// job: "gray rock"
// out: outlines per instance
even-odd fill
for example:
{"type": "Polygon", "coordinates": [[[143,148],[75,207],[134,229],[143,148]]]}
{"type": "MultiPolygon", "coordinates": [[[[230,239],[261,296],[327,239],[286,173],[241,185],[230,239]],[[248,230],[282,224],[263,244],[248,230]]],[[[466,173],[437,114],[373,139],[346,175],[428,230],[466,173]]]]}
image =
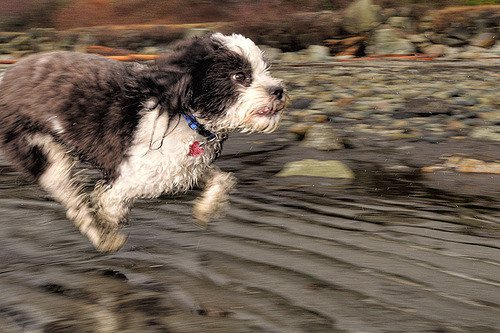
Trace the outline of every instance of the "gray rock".
{"type": "Polygon", "coordinates": [[[318,123],[311,126],[305,135],[304,139],[300,146],[313,148],[326,151],[331,150],[335,150],[344,148],[342,141],[337,135],[335,131],[330,125],[318,123]]]}
{"type": "Polygon", "coordinates": [[[453,100],[453,105],[458,106],[473,106],[477,104],[477,99],[472,97],[458,97],[453,100]]]}
{"type": "Polygon", "coordinates": [[[296,161],[285,164],[284,169],[277,174],[278,177],[299,176],[326,177],[324,178],[342,178],[353,179],[356,177],[350,168],[340,161],[334,160],[321,161],[313,159],[305,159],[307,160],[296,161]]]}
{"type": "Polygon", "coordinates": [[[488,32],[484,32],[475,36],[470,39],[470,45],[487,48],[487,47],[491,47],[495,45],[496,39],[496,35],[493,33],[488,32]]]}
{"type": "Polygon", "coordinates": [[[402,33],[398,30],[393,28],[385,27],[380,29],[376,30],[368,44],[366,51],[369,54],[403,54],[414,53],[416,50],[414,45],[408,40],[402,37],[402,33]]]}
{"type": "Polygon", "coordinates": [[[442,57],[446,55],[447,55],[449,47],[445,45],[437,44],[433,44],[431,45],[422,47],[422,52],[430,57],[442,57]]]}
{"type": "Polygon", "coordinates": [[[328,60],[330,56],[329,49],[328,47],[319,45],[312,45],[308,47],[306,51],[310,61],[323,61],[328,60]]]}
{"type": "Polygon", "coordinates": [[[451,47],[460,47],[468,44],[469,43],[465,40],[453,37],[444,37],[442,40],[444,44],[445,44],[451,47]]]}
{"type": "Polygon", "coordinates": [[[500,141],[500,127],[498,126],[483,126],[485,127],[480,127],[473,130],[468,134],[472,138],[480,140],[495,141],[500,141]]]}
{"type": "Polygon", "coordinates": [[[293,99],[291,105],[288,106],[288,108],[293,109],[307,109],[311,104],[314,100],[313,98],[305,96],[300,96],[293,99]]]}
{"type": "Polygon", "coordinates": [[[392,27],[400,29],[406,32],[411,32],[413,29],[413,24],[410,18],[408,17],[391,17],[387,20],[387,24],[392,27]]]}
{"type": "Polygon", "coordinates": [[[430,41],[422,34],[417,34],[415,35],[408,35],[407,37],[412,43],[417,44],[422,44],[427,43],[430,41]]]}
{"type": "Polygon", "coordinates": [[[356,0],[345,10],[343,22],[343,26],[345,30],[351,33],[356,34],[370,31],[381,23],[382,16],[380,7],[375,5],[371,0],[356,0]]]}
{"type": "Polygon", "coordinates": [[[464,41],[468,41],[468,40],[471,36],[470,31],[464,26],[457,27],[458,27],[446,29],[445,33],[448,37],[458,39],[464,41]]]}

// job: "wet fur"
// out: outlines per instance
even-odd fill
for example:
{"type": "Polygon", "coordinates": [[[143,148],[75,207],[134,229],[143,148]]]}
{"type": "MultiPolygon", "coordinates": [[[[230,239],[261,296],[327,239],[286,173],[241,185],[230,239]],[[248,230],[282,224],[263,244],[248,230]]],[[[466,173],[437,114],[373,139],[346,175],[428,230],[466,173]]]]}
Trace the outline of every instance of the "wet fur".
{"type": "Polygon", "coordinates": [[[276,128],[284,102],[284,93],[280,82],[270,77],[260,51],[251,41],[239,35],[227,36],[215,34],[208,37],[181,42],[174,53],[148,66],[130,63],[123,63],[95,55],[66,52],[56,52],[31,56],[20,61],[6,72],[0,84],[0,145],[18,170],[36,182],[66,207],[67,215],[96,248],[102,251],[114,251],[121,247],[126,239],[119,231],[119,226],[128,220],[129,211],[135,199],[186,190],[199,183],[206,188],[194,207],[195,217],[204,224],[217,214],[235,183],[234,177],[217,169],[212,163],[219,155],[228,133],[235,130],[268,132],[276,128]],[[76,159],[89,162],[102,171],[103,177],[90,195],[81,192],[72,170],[76,159]],[[215,138],[208,140],[203,131],[196,131],[190,128],[182,114],[192,114],[206,130],[215,134],[215,138]],[[204,152],[199,156],[192,156],[189,149],[194,142],[199,142],[204,152]],[[231,79],[234,73],[244,73],[249,80],[237,82],[231,79]]]}

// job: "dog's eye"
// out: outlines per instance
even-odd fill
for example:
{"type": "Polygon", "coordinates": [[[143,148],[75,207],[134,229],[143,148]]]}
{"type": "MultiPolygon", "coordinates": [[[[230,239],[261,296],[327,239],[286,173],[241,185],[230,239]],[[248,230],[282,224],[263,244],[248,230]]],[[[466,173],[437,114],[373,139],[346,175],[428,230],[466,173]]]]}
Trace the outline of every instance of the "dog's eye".
{"type": "Polygon", "coordinates": [[[237,72],[239,73],[232,74],[231,78],[233,79],[231,80],[242,83],[246,81],[247,79],[246,75],[242,72],[237,72]]]}

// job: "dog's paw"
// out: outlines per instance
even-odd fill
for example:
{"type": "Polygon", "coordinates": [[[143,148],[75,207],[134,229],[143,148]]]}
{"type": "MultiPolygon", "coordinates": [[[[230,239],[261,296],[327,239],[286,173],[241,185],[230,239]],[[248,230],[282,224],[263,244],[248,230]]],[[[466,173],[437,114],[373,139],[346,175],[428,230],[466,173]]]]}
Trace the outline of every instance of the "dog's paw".
{"type": "Polygon", "coordinates": [[[101,252],[111,253],[117,251],[124,245],[128,238],[127,236],[122,233],[118,232],[117,229],[106,229],[101,233],[99,243],[95,245],[96,249],[101,252]]]}
{"type": "Polygon", "coordinates": [[[203,228],[207,228],[210,220],[212,216],[212,213],[207,204],[202,202],[201,200],[197,200],[194,205],[193,210],[193,215],[196,220],[198,225],[203,228]]]}
{"type": "Polygon", "coordinates": [[[86,235],[89,240],[96,249],[101,252],[109,253],[118,251],[122,247],[126,241],[128,237],[125,235],[119,232],[119,228],[111,227],[96,226],[94,225],[81,232],[86,235]]]}
{"type": "Polygon", "coordinates": [[[219,217],[223,214],[223,208],[225,205],[224,201],[223,203],[218,202],[218,203],[208,200],[197,200],[194,205],[193,210],[193,215],[196,220],[200,226],[204,228],[208,227],[210,220],[214,218],[219,217]]]}

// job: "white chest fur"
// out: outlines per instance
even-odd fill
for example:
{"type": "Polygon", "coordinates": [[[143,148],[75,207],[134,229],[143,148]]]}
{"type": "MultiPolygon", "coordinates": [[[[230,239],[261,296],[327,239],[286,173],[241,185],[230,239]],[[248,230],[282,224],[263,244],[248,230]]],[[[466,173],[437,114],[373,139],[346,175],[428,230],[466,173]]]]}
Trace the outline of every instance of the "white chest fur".
{"type": "Polygon", "coordinates": [[[156,197],[165,192],[169,193],[185,190],[193,187],[216,157],[217,152],[220,147],[220,142],[216,140],[206,142],[206,138],[202,136],[188,126],[187,121],[182,117],[169,120],[166,112],[159,116],[159,107],[146,112],[140,121],[131,146],[127,152],[127,156],[119,167],[119,176],[113,185],[114,191],[120,192],[126,197],[156,197]],[[199,148],[196,147],[196,141],[200,144],[199,148]]]}

